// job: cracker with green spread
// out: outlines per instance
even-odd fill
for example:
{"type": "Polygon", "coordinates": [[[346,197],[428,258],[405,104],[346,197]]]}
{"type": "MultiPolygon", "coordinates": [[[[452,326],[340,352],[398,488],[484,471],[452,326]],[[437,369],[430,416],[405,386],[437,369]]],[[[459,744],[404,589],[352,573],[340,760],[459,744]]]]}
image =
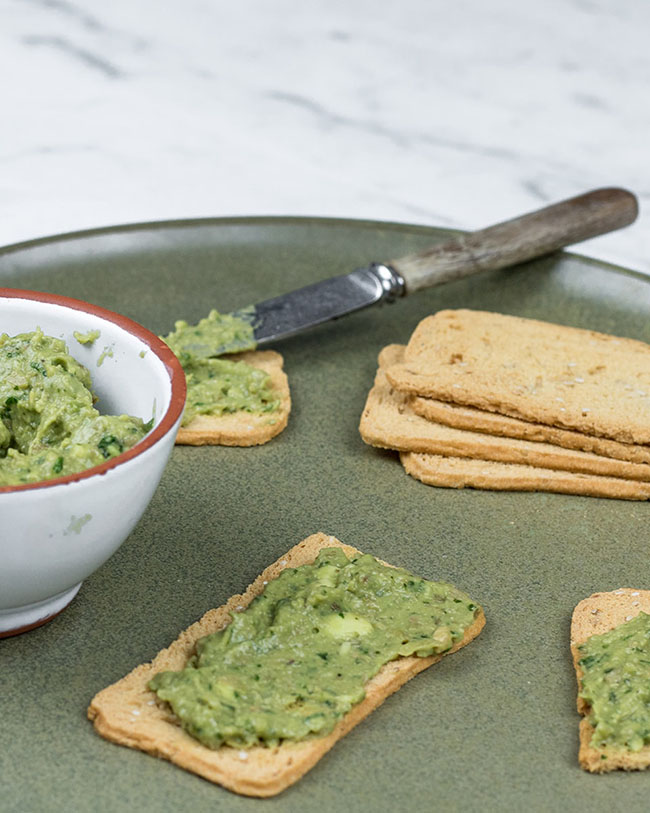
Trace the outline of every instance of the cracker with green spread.
{"type": "Polygon", "coordinates": [[[239,794],[262,797],[275,795],[297,781],[343,736],[411,677],[476,638],[486,621],[482,609],[453,585],[427,581],[374,559],[320,532],[303,540],[268,568],[244,591],[191,626],[167,649],[94,697],[87,712],[99,734],[110,740],[161,757],[239,794]],[[394,595],[390,613],[382,612],[380,596],[394,595]]]}
{"type": "Polygon", "coordinates": [[[187,405],[183,421],[176,438],[177,444],[198,445],[252,446],[264,444],[283,431],[287,425],[291,407],[291,400],[288,379],[283,369],[283,358],[278,352],[268,351],[249,351],[230,356],[197,361],[184,367],[188,385],[187,405]]]}
{"type": "Polygon", "coordinates": [[[579,759],[581,767],[590,772],[601,773],[617,770],[641,770],[650,767],[650,591],[631,588],[621,588],[613,591],[593,594],[579,603],[573,613],[571,627],[571,651],[578,682],[577,709],[581,713],[579,759]]]}
{"type": "Polygon", "coordinates": [[[183,320],[176,321],[174,330],[163,338],[181,362],[187,380],[187,397],[182,423],[176,438],[178,444],[201,445],[255,446],[268,442],[286,427],[291,407],[288,379],[283,370],[283,357],[275,351],[257,351],[253,330],[254,309],[244,309],[234,314],[222,314],[214,309],[194,326],[183,320]]]}

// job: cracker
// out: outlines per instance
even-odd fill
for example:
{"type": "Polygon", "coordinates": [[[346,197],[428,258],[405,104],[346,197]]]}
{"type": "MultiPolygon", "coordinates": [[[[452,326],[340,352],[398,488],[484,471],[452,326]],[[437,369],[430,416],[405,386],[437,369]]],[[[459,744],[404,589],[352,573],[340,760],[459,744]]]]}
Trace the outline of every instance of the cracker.
{"type": "Polygon", "coordinates": [[[650,500],[650,484],[637,481],[535,467],[531,466],[457,457],[448,457],[410,452],[401,452],[400,459],[407,473],[427,485],[455,488],[467,487],[494,490],[517,491],[540,491],[589,496],[636,500],[650,500]]]}
{"type": "Polygon", "coordinates": [[[640,464],[650,464],[650,446],[625,443],[511,417],[479,409],[412,394],[409,404],[415,413],[427,419],[457,428],[531,441],[553,444],[564,448],[593,453],[603,456],[640,464]]]}
{"type": "MultiPolygon", "coordinates": [[[[609,631],[642,612],[650,613],[650,591],[631,588],[620,588],[609,592],[595,593],[580,602],[573,612],[571,624],[570,643],[573,662],[580,692],[582,672],[579,662],[580,658],[578,647],[593,635],[602,634],[609,631]]],[[[579,713],[584,716],[580,723],[580,736],[579,759],[581,767],[590,772],[601,773],[619,769],[628,770],[639,770],[650,767],[650,745],[636,752],[609,747],[592,747],[590,743],[594,731],[588,719],[590,708],[582,698],[578,697],[577,706],[579,713]]]]}
{"type": "Polygon", "coordinates": [[[287,376],[283,370],[283,357],[275,351],[250,351],[231,356],[231,360],[245,362],[268,373],[272,389],[280,399],[279,409],[272,413],[255,414],[244,411],[220,415],[198,415],[188,424],[179,428],[175,443],[185,445],[206,445],[251,446],[264,444],[280,433],[287,425],[291,407],[291,400],[287,376]]]}
{"type": "Polygon", "coordinates": [[[409,395],[393,389],[386,378],[385,369],[402,360],[404,351],[401,345],[389,345],[379,354],[379,368],[360,420],[360,434],[366,443],[378,447],[406,451],[520,464],[564,471],[575,471],[610,477],[619,477],[650,481],[650,465],[626,462],[585,452],[570,450],[547,443],[521,440],[455,428],[428,420],[415,413],[411,407],[409,395]]]}
{"type": "MultiPolygon", "coordinates": [[[[225,746],[215,750],[209,749],[186,733],[174,720],[166,704],[158,702],[155,694],[146,687],[148,682],[158,671],[183,669],[198,638],[221,629],[229,623],[230,613],[242,609],[264,590],[264,584],[278,575],[283,569],[313,562],[322,548],[340,546],[349,557],[360,552],[323,533],[317,533],[300,542],[262,573],[242,595],[233,595],[225,605],[208,612],[197,622],[184,631],[170,647],[161,651],[152,662],[139,666],[125,677],[97,694],[89,705],[88,714],[98,732],[107,739],[171,761],[184,768],[240,794],[263,797],[275,795],[298,780],[343,736],[401,686],[419,672],[441,659],[442,655],[420,658],[416,656],[402,657],[388,663],[366,684],[366,697],[341,719],[333,731],[327,736],[297,743],[287,743],[272,748],[256,747],[243,751],[225,746]]],[[[478,635],[485,623],[483,611],[479,607],[473,624],[465,630],[465,635],[446,654],[456,651],[478,635]]]]}
{"type": "Polygon", "coordinates": [[[642,342],[585,330],[500,314],[466,310],[446,310],[421,321],[407,345],[404,362],[388,369],[387,373],[392,385],[401,390],[545,424],[634,444],[650,444],[650,346],[642,342]]]}

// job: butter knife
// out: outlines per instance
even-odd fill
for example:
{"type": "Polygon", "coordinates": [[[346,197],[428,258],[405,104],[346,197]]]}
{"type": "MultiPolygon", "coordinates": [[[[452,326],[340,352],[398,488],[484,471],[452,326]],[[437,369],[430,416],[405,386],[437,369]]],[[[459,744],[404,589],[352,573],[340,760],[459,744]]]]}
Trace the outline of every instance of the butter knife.
{"type": "MultiPolygon", "coordinates": [[[[567,246],[631,224],[638,215],[638,201],[632,193],[620,188],[600,188],[521,216],[477,231],[459,234],[424,251],[384,262],[375,262],[346,274],[330,278],[229,314],[252,325],[255,346],[263,346],[380,302],[391,301],[425,288],[459,279],[485,271],[500,269],[536,258],[567,246]]],[[[195,335],[182,349],[200,357],[214,356],[243,349],[237,343],[216,347],[201,343],[195,335]]]]}

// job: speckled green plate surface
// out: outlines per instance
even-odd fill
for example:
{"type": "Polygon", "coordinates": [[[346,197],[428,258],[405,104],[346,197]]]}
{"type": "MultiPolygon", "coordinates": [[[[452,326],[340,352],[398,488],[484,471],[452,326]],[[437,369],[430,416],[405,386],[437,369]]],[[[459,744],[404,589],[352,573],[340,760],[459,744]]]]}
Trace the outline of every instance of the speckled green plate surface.
{"type": "MultiPolygon", "coordinates": [[[[650,283],[644,276],[573,255],[556,255],[543,261],[421,292],[392,305],[371,309],[281,343],[295,404],[287,431],[264,447],[250,449],[177,447],[146,515],[116,554],[86,582],[69,608],[46,626],[0,643],[0,809],[4,811],[245,811],[260,807],[281,811],[580,810],[645,809],[650,789],[650,774],[592,776],[577,767],[578,717],[575,708],[576,687],[568,647],[569,620],[574,604],[592,592],[624,586],[649,587],[648,504],[547,494],[518,494],[430,488],[405,475],[395,455],[365,447],[356,428],[382,345],[406,341],[420,318],[443,307],[483,308],[587,327],[650,341],[650,283]],[[246,586],[260,570],[301,539],[318,529],[428,578],[453,581],[484,606],[488,625],[475,643],[418,676],[339,743],[304,779],[278,797],[265,801],[241,798],[158,759],[103,741],[84,715],[93,694],[152,656],[205,611],[246,586]]],[[[446,236],[442,230],[358,221],[262,218],[177,222],[108,229],[31,242],[0,251],[0,284],[70,295],[119,311],[161,334],[178,318],[199,319],[213,306],[227,311],[357,267],[419,249],[446,236]]]]}

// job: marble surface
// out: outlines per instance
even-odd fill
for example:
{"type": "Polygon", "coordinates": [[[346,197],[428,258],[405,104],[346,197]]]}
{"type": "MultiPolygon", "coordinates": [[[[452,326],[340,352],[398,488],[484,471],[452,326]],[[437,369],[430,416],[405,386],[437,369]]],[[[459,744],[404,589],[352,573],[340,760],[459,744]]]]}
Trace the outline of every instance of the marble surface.
{"type": "Polygon", "coordinates": [[[650,273],[650,51],[650,4],[633,0],[547,0],[533,5],[512,0],[401,0],[400,4],[361,0],[243,0],[228,4],[207,0],[0,0],[0,47],[2,115],[0,134],[0,245],[65,231],[139,221],[230,215],[317,215],[420,223],[474,229],[598,186],[623,185],[638,194],[642,213],[634,226],[581,244],[578,251],[650,273]]]}

